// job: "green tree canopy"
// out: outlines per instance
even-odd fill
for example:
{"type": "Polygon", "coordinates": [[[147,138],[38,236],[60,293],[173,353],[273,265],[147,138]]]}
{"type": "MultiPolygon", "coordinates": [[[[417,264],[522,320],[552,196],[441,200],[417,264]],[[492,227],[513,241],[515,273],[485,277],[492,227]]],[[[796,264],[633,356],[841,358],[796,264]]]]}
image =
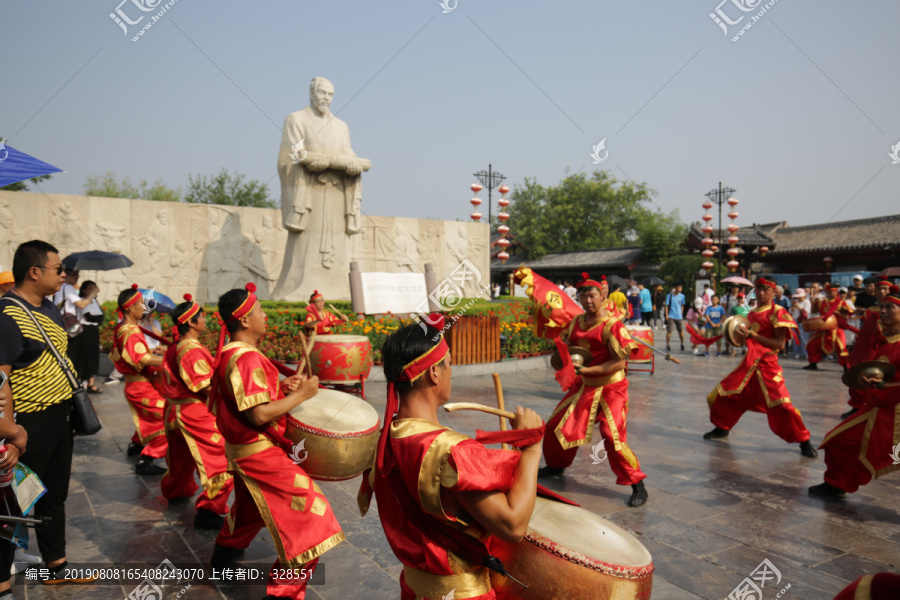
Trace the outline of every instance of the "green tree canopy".
{"type": "Polygon", "coordinates": [[[245,176],[241,174],[231,175],[224,167],[218,174],[208,177],[204,175],[193,176],[189,174],[189,184],[184,198],[188,202],[206,204],[214,204],[268,208],[275,208],[279,205],[270,199],[267,186],[254,179],[244,183],[245,176]]]}
{"type": "Polygon", "coordinates": [[[127,176],[119,182],[114,173],[108,171],[104,176],[88,176],[83,187],[85,195],[94,196],[176,202],[181,199],[180,189],[172,189],[165,186],[161,179],[157,179],[151,187],[145,179],[135,186],[127,176]]]}
{"type": "Polygon", "coordinates": [[[604,171],[595,171],[590,178],[584,173],[569,175],[556,186],[546,187],[527,177],[523,186],[516,186],[511,195],[510,216],[510,227],[519,242],[527,249],[529,258],[534,259],[549,253],[637,245],[645,247],[645,260],[660,261],[680,251],[687,234],[687,227],[679,221],[677,210],[668,216],[653,209],[650,201],[655,192],[642,183],[621,182],[604,171]]]}
{"type": "MultiPolygon", "coordinates": [[[[660,268],[658,276],[666,281],[667,287],[680,283],[684,286],[686,298],[692,299],[694,294],[695,284],[702,268],[702,264],[707,259],[699,254],[683,254],[685,255],[673,256],[667,259],[660,268]]],[[[719,265],[717,259],[711,257],[710,261],[715,265],[719,265]]],[[[716,267],[714,266],[710,273],[715,274],[716,267]]]]}
{"type": "MultiPolygon", "coordinates": [[[[27,186],[25,181],[19,181],[0,188],[0,190],[5,191],[27,191],[27,186]]],[[[36,184],[42,181],[50,179],[53,175],[47,174],[31,178],[28,180],[34,184],[36,184]]]]}

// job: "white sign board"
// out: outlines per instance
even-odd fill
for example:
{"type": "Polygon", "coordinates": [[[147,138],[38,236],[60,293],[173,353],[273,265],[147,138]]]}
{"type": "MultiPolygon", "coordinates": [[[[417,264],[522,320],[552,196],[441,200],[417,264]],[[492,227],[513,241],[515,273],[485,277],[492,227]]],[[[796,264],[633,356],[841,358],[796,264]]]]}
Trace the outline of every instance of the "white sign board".
{"type": "Polygon", "coordinates": [[[399,273],[365,272],[361,274],[365,310],[367,314],[374,314],[390,312],[396,314],[413,313],[418,311],[427,298],[426,280],[424,273],[399,273]]]}

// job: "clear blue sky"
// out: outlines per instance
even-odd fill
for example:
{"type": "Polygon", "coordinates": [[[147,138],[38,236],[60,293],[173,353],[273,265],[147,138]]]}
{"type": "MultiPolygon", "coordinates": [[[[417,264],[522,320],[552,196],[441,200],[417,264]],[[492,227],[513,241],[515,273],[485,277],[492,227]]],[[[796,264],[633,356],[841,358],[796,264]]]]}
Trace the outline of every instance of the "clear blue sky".
{"type": "MultiPolygon", "coordinates": [[[[492,164],[515,186],[528,176],[552,186],[570,170],[593,170],[591,146],[606,137],[609,157],[600,167],[658,190],[655,202],[666,212],[678,207],[685,221],[699,220],[704,193],[720,182],[738,189],[740,224],[785,220],[795,225],[898,213],[899,168],[887,155],[900,139],[900,81],[891,65],[896,59],[900,3],[889,0],[855,2],[779,0],[734,44],[709,17],[719,0],[620,2],[459,1],[454,11],[443,15],[437,0],[344,2],[179,0],[136,42],[109,18],[120,0],[33,2],[7,0],[0,7],[3,36],[1,132],[11,145],[67,170],[42,186],[49,193],[79,194],[87,176],[107,172],[184,187],[190,173],[211,174],[224,167],[268,183],[274,198],[280,193],[275,167],[284,116],[307,105],[310,78],[324,75],[336,85],[333,111],[349,124],[355,151],[374,163],[364,178],[363,210],[366,214],[450,219],[468,218],[471,174],[492,164]]],[[[733,19],[742,14],[729,0],[721,9],[733,19]]],[[[133,19],[142,14],[129,0],[121,8],[133,19]]]]}

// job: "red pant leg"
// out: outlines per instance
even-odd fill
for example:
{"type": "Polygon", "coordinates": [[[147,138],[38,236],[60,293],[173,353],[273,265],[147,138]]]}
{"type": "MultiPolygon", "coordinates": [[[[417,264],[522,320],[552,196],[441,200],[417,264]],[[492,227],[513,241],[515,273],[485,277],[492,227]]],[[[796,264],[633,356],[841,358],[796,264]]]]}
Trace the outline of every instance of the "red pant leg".
{"type": "Polygon", "coordinates": [[[161,458],[166,456],[167,446],[164,417],[165,400],[148,381],[132,381],[125,384],[125,396],[129,406],[140,441],[145,446],[140,455],[154,458],[161,458]]]}
{"type": "Polygon", "coordinates": [[[306,596],[307,582],[319,561],[319,557],[305,564],[300,568],[308,571],[299,571],[298,577],[305,576],[307,579],[298,584],[289,582],[284,580],[277,580],[273,578],[273,570],[276,574],[278,569],[284,569],[279,560],[276,560],[271,567],[267,583],[267,594],[281,598],[289,598],[293,600],[303,600],[306,596]]]}
{"type": "Polygon", "coordinates": [[[627,388],[604,388],[602,395],[602,402],[598,410],[597,418],[610,466],[617,477],[616,484],[621,485],[634,485],[647,477],[640,469],[639,461],[627,443],[627,415],[628,399],[627,388]],[[613,419],[612,424],[616,431],[610,425],[609,416],[603,408],[605,402],[613,419]],[[615,440],[617,436],[619,441],[619,450],[615,449],[615,440]]]}
{"type": "Polygon", "coordinates": [[[827,443],[820,447],[824,448],[826,469],[824,481],[846,492],[851,493],[857,491],[859,487],[871,482],[871,474],[859,459],[860,450],[863,436],[867,422],[863,421],[845,430],[831,438],[827,443]]]}
{"type": "MultiPolygon", "coordinates": [[[[198,486],[194,480],[195,464],[183,435],[177,422],[167,422],[167,434],[168,448],[166,459],[168,469],[161,481],[161,492],[166,499],[189,498],[196,493],[198,486]]],[[[174,412],[177,408],[171,405],[168,410],[174,412]]]]}
{"type": "Polygon", "coordinates": [[[810,434],[803,422],[799,410],[789,402],[779,405],[766,410],[769,425],[771,430],[778,436],[788,443],[801,443],[810,440],[810,434]]]}
{"type": "Polygon", "coordinates": [[[563,417],[566,411],[559,411],[559,412],[551,418],[546,425],[545,434],[543,441],[543,453],[547,466],[558,468],[565,468],[571,465],[578,451],[578,447],[574,447],[567,450],[562,447],[555,433],[556,428],[563,417]]]}
{"type": "Polygon", "coordinates": [[[189,449],[190,459],[198,470],[203,491],[197,499],[197,510],[205,510],[219,514],[228,513],[228,500],[234,485],[232,475],[227,472],[227,461],[224,451],[224,439],[217,428],[215,419],[204,403],[198,402],[179,406],[177,414],[177,422],[186,445],[189,449]]]}
{"type": "Polygon", "coordinates": [[[754,374],[740,394],[728,396],[719,396],[710,408],[710,420],[717,427],[728,430],[732,428],[746,411],[750,411],[766,413],[770,429],[777,435],[789,443],[799,443],[810,439],[810,435],[803,422],[798,410],[789,402],[769,408],[766,404],[765,398],[758,377],[754,374]]]}
{"type": "Polygon", "coordinates": [[[246,485],[239,475],[235,475],[234,482],[235,495],[233,504],[222,529],[216,539],[216,544],[227,547],[243,549],[249,546],[255,536],[266,525],[246,485]]]}
{"type": "Polygon", "coordinates": [[[823,334],[819,333],[813,335],[809,340],[806,347],[807,351],[808,362],[813,363],[821,362],[823,358],[823,351],[822,347],[823,341],[823,334]]]}

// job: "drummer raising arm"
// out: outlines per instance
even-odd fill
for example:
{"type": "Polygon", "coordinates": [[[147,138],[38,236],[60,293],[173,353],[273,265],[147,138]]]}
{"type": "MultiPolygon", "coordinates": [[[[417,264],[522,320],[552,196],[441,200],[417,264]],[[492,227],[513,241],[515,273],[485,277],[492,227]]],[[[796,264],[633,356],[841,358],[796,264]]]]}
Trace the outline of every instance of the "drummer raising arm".
{"type": "Polygon", "coordinates": [[[372,466],[364,473],[358,501],[362,515],[367,512],[373,492],[377,500],[379,516],[393,551],[404,566],[400,580],[402,600],[419,598],[439,600],[452,592],[467,598],[494,598],[488,569],[480,565],[479,540],[489,546],[486,536],[493,535],[505,541],[518,542],[524,537],[535,504],[542,421],[534,411],[517,407],[513,428],[521,431],[520,452],[491,449],[438,423],[437,409],[450,399],[452,370],[449,349],[440,332],[442,317],[433,316],[436,327],[413,324],[400,329],[384,343],[385,373],[388,380],[388,399],[384,425],[372,466]],[[477,549],[462,553],[455,545],[477,549]]]}
{"type": "Polygon", "coordinates": [[[254,293],[256,287],[249,283],[245,290],[230,290],[219,299],[219,311],[223,324],[209,400],[214,404],[218,427],[225,440],[225,454],[234,477],[234,500],[232,508],[216,541],[211,563],[216,569],[232,565],[264,525],[273,538],[278,556],[269,574],[267,592],[270,596],[304,599],[308,578],[321,556],[345,538],[325,496],[289,452],[299,453],[285,437],[286,413],[304,401],[316,395],[319,379],[295,375],[280,382],[277,367],[257,349],[257,344],[267,329],[267,319],[254,293]],[[296,578],[276,578],[276,573],[293,572],[296,578]],[[228,345],[222,346],[226,328],[231,339],[228,345]]]}
{"type": "Polygon", "coordinates": [[[344,315],[336,316],[331,312],[324,308],[324,298],[316,289],[310,297],[309,303],[307,309],[307,316],[303,327],[311,334],[313,329],[316,334],[330,334],[334,325],[344,322],[348,320],[344,315]]]}

